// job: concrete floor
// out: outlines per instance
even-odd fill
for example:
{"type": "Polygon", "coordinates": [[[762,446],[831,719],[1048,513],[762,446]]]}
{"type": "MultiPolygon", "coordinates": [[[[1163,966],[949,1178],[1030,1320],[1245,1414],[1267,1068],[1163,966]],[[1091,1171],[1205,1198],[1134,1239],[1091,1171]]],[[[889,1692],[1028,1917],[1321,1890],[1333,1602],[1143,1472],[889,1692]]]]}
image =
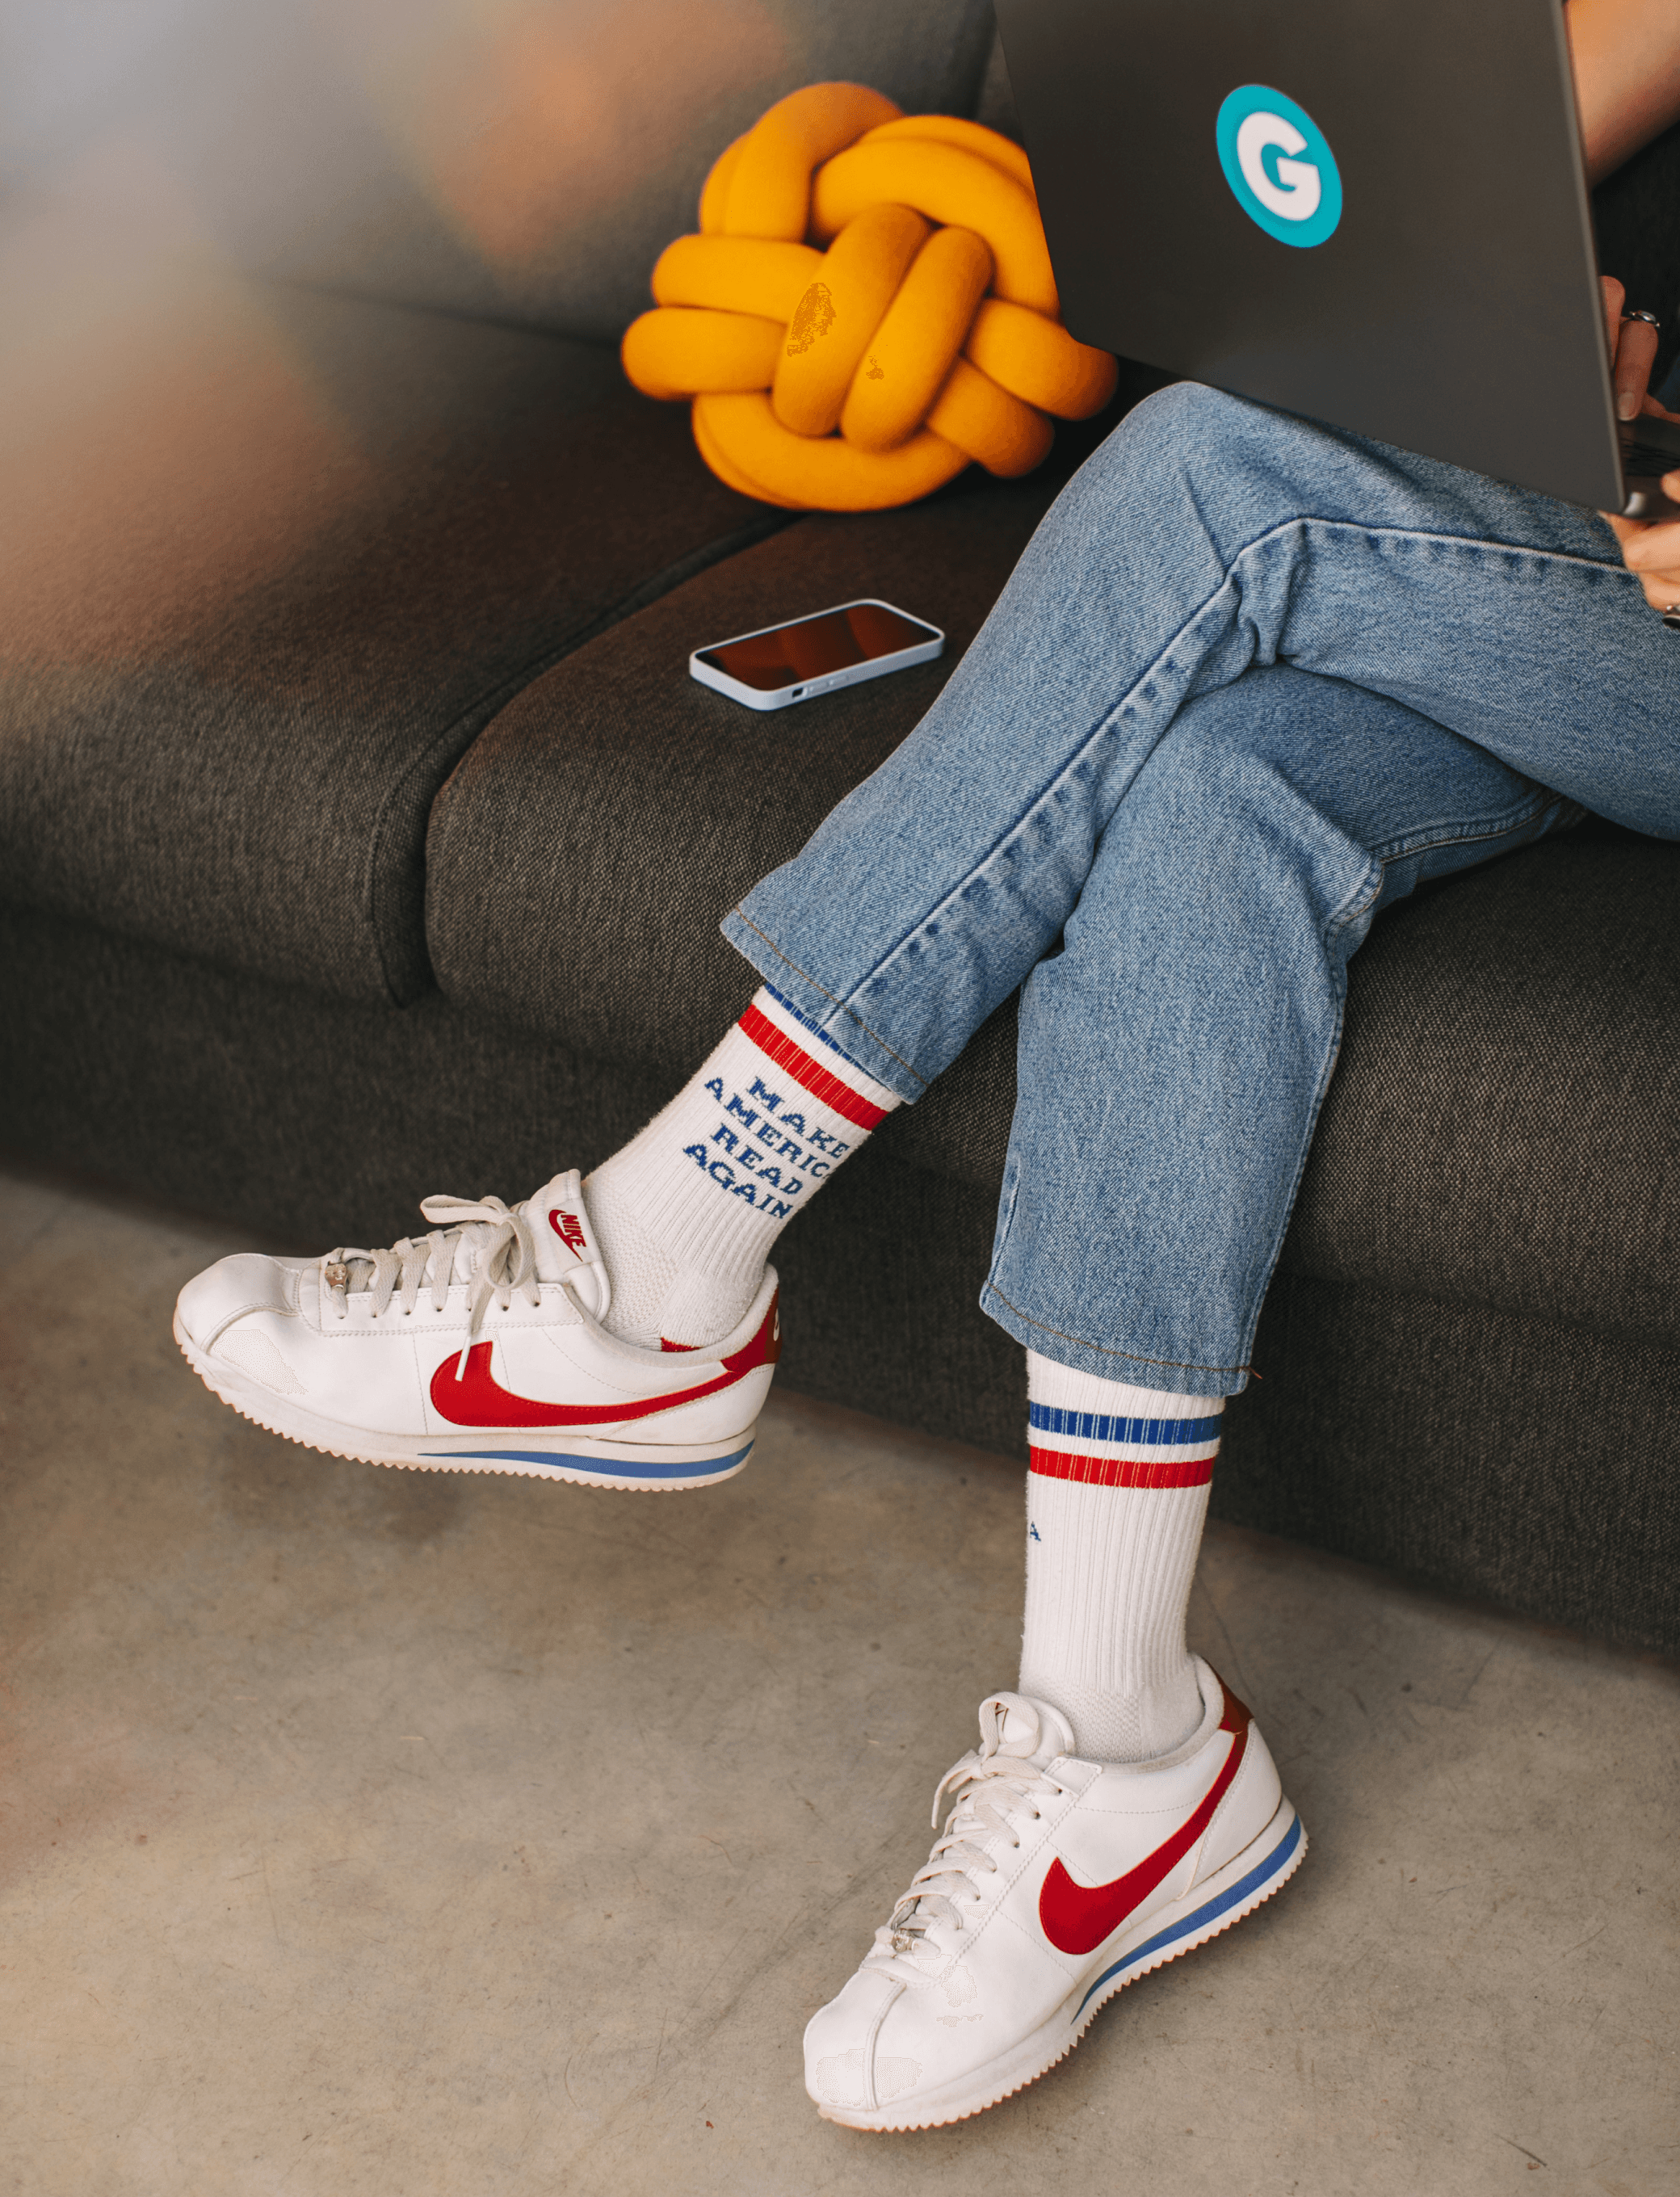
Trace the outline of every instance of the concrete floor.
{"type": "Polygon", "coordinates": [[[970,1741],[976,1699],[1014,1674],[1021,1553],[1017,1469],[791,1397],[773,1400],[754,1464],[724,1489],[668,1499],[387,1471],[322,1459],[243,1423],[189,1377],[168,1334],[176,1289],[232,1238],[17,1169],[0,1178],[3,1371],[0,1622],[7,1638],[0,1817],[0,2188],[43,2197],[143,2193],[302,2197],[993,2191],[1127,2187],[1159,2197],[1560,2191],[1649,2197],[1677,2191],[1676,1670],[1434,1599],[1353,1567],[1227,1530],[1210,1534],[1193,1608],[1193,1637],[1256,1710],[1314,1842],[1295,1883],[1236,1932],[1127,1990],[1062,2068],[980,2120],[922,2136],[862,2136],[820,2122],[801,2088],[799,2036],[925,1853],[930,1784],[970,1741]]]}

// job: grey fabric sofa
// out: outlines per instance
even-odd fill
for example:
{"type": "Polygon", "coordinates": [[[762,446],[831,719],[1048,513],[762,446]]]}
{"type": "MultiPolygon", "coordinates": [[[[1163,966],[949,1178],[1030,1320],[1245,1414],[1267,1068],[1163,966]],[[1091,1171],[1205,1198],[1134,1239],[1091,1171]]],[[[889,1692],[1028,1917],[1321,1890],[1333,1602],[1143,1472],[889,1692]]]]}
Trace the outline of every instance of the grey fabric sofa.
{"type": "MultiPolygon", "coordinates": [[[[719,916],[903,737],[938,690],[1069,467],[1159,376],[1128,367],[1110,413],[1062,438],[1042,472],[1007,485],[971,474],[912,510],[846,519],[767,509],[723,488],[698,461],[682,414],[625,386],[612,345],[660,242],[682,227],[709,155],[780,91],[822,74],[859,76],[914,107],[1006,117],[987,6],[953,0],[915,15],[781,0],[766,53],[718,76],[679,136],[611,172],[591,220],[449,227],[408,176],[356,167],[354,101],[298,195],[230,189],[169,96],[190,188],[223,210],[214,261],[106,252],[115,213],[63,217],[111,343],[43,351],[75,370],[24,375],[21,494],[0,515],[0,1141],[308,1248],[401,1236],[430,1191],[521,1195],[561,1164],[593,1165],[631,1133],[707,1048],[755,982],[715,930],[719,916]],[[864,592],[896,599],[950,632],[945,662],[761,720],[687,679],[695,643],[864,592]]],[[[1233,1406],[1214,1501],[1223,1515],[1625,1642],[1680,1648],[1680,1072],[1676,1066],[1680,851],[1595,822],[1418,896],[1383,919],[1353,966],[1345,1046],[1255,1353],[1263,1378],[1233,1406]]],[[[922,1104],[898,1114],[782,1245],[788,1385],[1019,1458],[1025,1450],[1021,1354],[977,1310],[1013,1094],[1013,1010],[1002,1012],[922,1104]]],[[[1603,255],[1659,310],[1677,301],[1680,235],[1680,139],[1666,140],[1600,194],[1603,255]]],[[[289,124],[258,101],[235,165],[244,183],[280,161],[289,124]]],[[[61,218],[49,173],[0,212],[26,239],[61,218]]],[[[723,41],[746,19],[721,5],[698,10],[723,41]]]]}

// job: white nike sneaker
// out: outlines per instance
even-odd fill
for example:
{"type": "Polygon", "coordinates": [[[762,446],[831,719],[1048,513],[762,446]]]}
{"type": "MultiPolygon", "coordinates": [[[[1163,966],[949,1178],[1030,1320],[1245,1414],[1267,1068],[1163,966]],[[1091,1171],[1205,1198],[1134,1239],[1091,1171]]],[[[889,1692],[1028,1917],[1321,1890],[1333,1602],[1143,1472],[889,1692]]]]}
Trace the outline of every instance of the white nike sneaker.
{"type": "Polygon", "coordinates": [[[934,1825],[947,1792],[957,1800],[930,1858],[845,1989],[809,2022],[804,2041],[808,2090],[826,2119],[857,2129],[897,2130],[944,2125],[983,2110],[1036,2078],[1072,2049],[1101,2006],[1127,1983],[1228,1927],[1277,1890],[1303,1858],[1306,1835],[1251,1716],[1201,1658],[1194,1659],[1205,1713],[1195,1735],[1169,1756],[1140,1765],[1099,1765],[1074,1756],[1070,1727],[1053,1707],[1009,1692],[993,1695],[980,1707],[982,1747],[950,1770],[935,1794],[934,1825]]]}
{"type": "Polygon", "coordinates": [[[323,1452],[369,1462],[431,1469],[500,1470],[620,1488],[661,1491],[706,1486],[734,1475],[746,1462],[780,1348],[776,1272],[768,1267],[755,1301],[733,1333],[707,1347],[641,1348],[602,1327],[611,1290],[574,1169],[511,1210],[498,1199],[427,1198],[420,1209],[436,1226],[427,1236],[376,1251],[342,1248],[311,1261],[247,1254],[225,1257],[188,1284],[178,1299],[173,1332],[190,1365],[221,1399],[263,1427],[323,1452]]]}

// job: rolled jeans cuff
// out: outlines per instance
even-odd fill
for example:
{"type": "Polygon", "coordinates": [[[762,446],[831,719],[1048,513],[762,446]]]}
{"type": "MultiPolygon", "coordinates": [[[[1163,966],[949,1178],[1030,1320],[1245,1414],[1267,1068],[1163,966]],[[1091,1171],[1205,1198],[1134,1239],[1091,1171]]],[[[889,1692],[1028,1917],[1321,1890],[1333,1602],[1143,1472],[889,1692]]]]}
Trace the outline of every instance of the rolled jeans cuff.
{"type": "Polygon", "coordinates": [[[755,918],[764,893],[760,887],[726,916],[720,925],[725,937],[757,970],[761,977],[856,1064],[907,1104],[912,1104],[925,1093],[930,1081],[905,1062],[805,965],[816,962],[816,956],[797,941],[775,938],[755,918]]]}

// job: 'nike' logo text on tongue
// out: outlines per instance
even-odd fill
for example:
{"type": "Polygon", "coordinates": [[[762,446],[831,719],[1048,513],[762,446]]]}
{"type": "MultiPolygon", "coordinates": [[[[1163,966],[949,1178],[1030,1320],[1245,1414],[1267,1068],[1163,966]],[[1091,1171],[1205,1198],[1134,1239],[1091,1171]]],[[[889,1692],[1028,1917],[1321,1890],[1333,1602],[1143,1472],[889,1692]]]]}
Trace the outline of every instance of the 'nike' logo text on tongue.
{"type": "Polygon", "coordinates": [[[583,1255],[586,1246],[585,1236],[578,1215],[552,1209],[548,1216],[551,1226],[560,1240],[579,1257],[583,1255]]]}

